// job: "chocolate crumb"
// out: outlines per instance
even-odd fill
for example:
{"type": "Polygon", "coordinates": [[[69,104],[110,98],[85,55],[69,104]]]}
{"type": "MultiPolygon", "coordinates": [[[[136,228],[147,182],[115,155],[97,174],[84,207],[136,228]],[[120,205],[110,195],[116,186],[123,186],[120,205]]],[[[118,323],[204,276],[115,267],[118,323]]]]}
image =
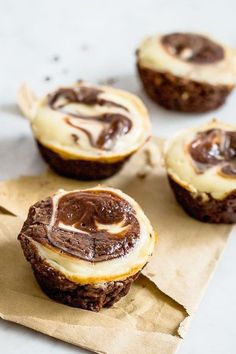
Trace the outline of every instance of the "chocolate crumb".
{"type": "Polygon", "coordinates": [[[68,74],[69,72],[70,71],[66,68],[65,68],[63,69],[62,70],[62,74],[68,74]]]}
{"type": "Polygon", "coordinates": [[[110,77],[112,78],[108,78],[106,82],[108,85],[114,85],[117,81],[117,79],[110,77]]]}
{"type": "Polygon", "coordinates": [[[113,85],[118,81],[117,78],[111,77],[110,78],[104,79],[99,81],[98,84],[102,85],[106,85],[111,86],[113,85]]]}
{"type": "Polygon", "coordinates": [[[88,51],[89,50],[89,46],[88,45],[84,43],[84,44],[81,45],[80,48],[82,51],[88,51]]]}
{"type": "Polygon", "coordinates": [[[71,134],[73,140],[77,145],[79,138],[76,134],[71,134]]]}
{"type": "Polygon", "coordinates": [[[154,166],[155,168],[155,164],[152,160],[152,158],[150,150],[145,150],[144,153],[145,153],[146,163],[147,165],[153,168],[154,166]]]}
{"type": "Polygon", "coordinates": [[[60,59],[61,58],[57,55],[54,55],[52,59],[54,62],[58,62],[60,59]]]}
{"type": "Polygon", "coordinates": [[[141,172],[137,174],[137,177],[141,179],[144,179],[148,176],[146,175],[148,174],[144,173],[141,172]]]}

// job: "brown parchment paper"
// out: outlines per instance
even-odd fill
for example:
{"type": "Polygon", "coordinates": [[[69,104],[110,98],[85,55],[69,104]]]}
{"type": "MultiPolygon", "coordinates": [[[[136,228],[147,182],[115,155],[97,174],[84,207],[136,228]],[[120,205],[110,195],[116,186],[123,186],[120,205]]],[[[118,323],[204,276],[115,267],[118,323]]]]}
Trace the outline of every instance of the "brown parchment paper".
{"type": "Polygon", "coordinates": [[[110,309],[104,309],[98,313],[68,307],[52,301],[43,294],[35,281],[29,265],[24,258],[19,244],[16,239],[27,213],[29,206],[38,200],[53,193],[60,188],[68,190],[75,188],[83,188],[98,184],[94,182],[80,182],[60,177],[50,172],[41,176],[21,178],[0,183],[0,318],[18,323],[54,337],[98,353],[121,354],[173,354],[184,336],[191,317],[195,311],[210,277],[224,248],[231,230],[231,226],[203,224],[188,217],[177,204],[168,185],[161,155],[162,144],[160,140],[154,138],[128,162],[123,170],[116,176],[107,180],[103,184],[120,188],[138,201],[151,221],[159,236],[159,240],[156,251],[151,261],[131,289],[128,295],[122,299],[110,309]]]}

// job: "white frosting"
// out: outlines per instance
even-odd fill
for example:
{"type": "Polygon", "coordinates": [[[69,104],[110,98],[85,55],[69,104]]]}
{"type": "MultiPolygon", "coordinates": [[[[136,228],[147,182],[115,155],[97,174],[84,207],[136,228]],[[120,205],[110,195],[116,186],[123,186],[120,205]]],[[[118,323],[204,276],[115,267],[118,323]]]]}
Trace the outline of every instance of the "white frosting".
{"type": "MultiPolygon", "coordinates": [[[[140,237],[137,241],[133,249],[125,256],[106,261],[96,262],[90,262],[71,256],[66,255],[54,250],[35,241],[31,240],[36,247],[41,257],[50,265],[64,274],[67,278],[82,284],[91,283],[100,283],[108,281],[125,279],[126,277],[134,274],[141,269],[148,261],[154,249],[155,243],[155,234],[149,221],[138,204],[133,199],[117,189],[100,187],[82,190],[84,191],[95,190],[110,191],[129,202],[136,212],[135,216],[139,222],[140,228],[140,237]]],[[[66,194],[72,192],[67,192],[60,190],[53,198],[53,213],[49,227],[50,228],[54,224],[56,211],[59,199],[66,194]]],[[[110,232],[116,233],[122,231],[123,227],[122,223],[115,225],[105,225],[110,232]]],[[[82,231],[75,228],[62,225],[60,226],[66,229],[72,230],[76,232],[81,232],[82,231]]]]}
{"type": "MultiPolygon", "coordinates": [[[[236,50],[230,48],[220,43],[224,50],[225,56],[223,60],[209,64],[200,64],[187,62],[178,58],[178,57],[170,54],[164,47],[161,42],[162,35],[157,35],[145,39],[142,43],[139,49],[138,58],[139,65],[142,67],[151,69],[157,71],[171,73],[176,76],[199,82],[204,82],[216,85],[218,84],[235,85],[236,81],[236,50]]],[[[189,56],[187,51],[182,54],[189,56]]]]}
{"type": "Polygon", "coordinates": [[[167,143],[165,149],[165,161],[168,174],[178,183],[192,192],[193,196],[201,195],[202,197],[207,199],[207,192],[215,199],[223,199],[228,194],[234,190],[236,190],[236,178],[230,177],[225,177],[219,174],[219,166],[213,166],[209,168],[201,174],[197,173],[193,162],[188,150],[189,145],[196,137],[197,132],[205,131],[205,130],[218,128],[227,131],[236,131],[236,127],[230,126],[215,120],[214,120],[203,126],[189,129],[188,129],[170,139],[167,143]]]}
{"type": "MultiPolygon", "coordinates": [[[[119,107],[112,106],[92,105],[88,105],[77,103],[71,103],[66,106],[66,110],[73,113],[77,113],[94,116],[104,113],[119,113],[130,119],[132,123],[132,129],[126,134],[119,136],[109,150],[101,149],[91,146],[88,137],[84,132],[69,125],[64,121],[69,115],[49,108],[47,97],[39,101],[34,111],[34,116],[32,120],[32,129],[35,136],[40,143],[56,152],[61,156],[70,159],[74,159],[109,160],[118,160],[125,156],[129,155],[143,145],[150,135],[150,123],[147,111],[140,99],[130,93],[109,87],[91,85],[84,83],[72,85],[72,87],[89,86],[105,91],[99,97],[116,103],[122,105],[127,108],[129,112],[119,107]],[[78,138],[76,143],[71,134],[75,134],[78,138]]],[[[102,122],[95,121],[70,117],[70,121],[74,124],[89,131],[96,140],[104,126],[102,122]]]]}

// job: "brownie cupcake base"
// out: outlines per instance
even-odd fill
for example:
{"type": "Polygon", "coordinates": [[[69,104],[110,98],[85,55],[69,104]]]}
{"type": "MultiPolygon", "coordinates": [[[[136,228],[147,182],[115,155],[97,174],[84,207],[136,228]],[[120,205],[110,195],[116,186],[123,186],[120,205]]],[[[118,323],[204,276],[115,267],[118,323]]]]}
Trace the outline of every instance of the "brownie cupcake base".
{"type": "Polygon", "coordinates": [[[138,278],[139,272],[123,280],[106,282],[94,285],[87,284],[83,285],[72,281],[66,278],[63,274],[56,270],[41,258],[35,246],[22,234],[19,237],[24,254],[27,260],[31,265],[36,279],[39,285],[45,294],[52,299],[59,302],[70,306],[98,312],[104,307],[111,307],[114,303],[118,301],[129,292],[130,287],[134,281],[138,278]]]}
{"type": "Polygon", "coordinates": [[[202,83],[178,77],[170,73],[164,73],[152,70],[147,68],[143,68],[137,64],[138,72],[145,91],[151,99],[166,109],[171,110],[194,113],[202,113],[217,109],[219,107],[224,104],[227,97],[233,89],[234,85],[213,85],[206,83],[202,83]]]}
{"type": "Polygon", "coordinates": [[[179,184],[170,176],[168,176],[169,182],[177,201],[190,216],[200,221],[210,223],[222,223],[229,224],[236,223],[236,190],[232,192],[223,199],[221,200],[214,199],[209,193],[202,197],[200,193],[199,196],[196,196],[188,190],[179,184]]]}
{"type": "Polygon", "coordinates": [[[37,142],[38,147],[41,154],[44,159],[54,171],[60,175],[71,178],[82,180],[95,180],[104,179],[110,177],[120,171],[124,164],[129,158],[129,156],[122,159],[122,160],[114,162],[102,162],[89,160],[69,159],[62,158],[61,156],[50,149],[44,146],[38,141],[37,142]]]}

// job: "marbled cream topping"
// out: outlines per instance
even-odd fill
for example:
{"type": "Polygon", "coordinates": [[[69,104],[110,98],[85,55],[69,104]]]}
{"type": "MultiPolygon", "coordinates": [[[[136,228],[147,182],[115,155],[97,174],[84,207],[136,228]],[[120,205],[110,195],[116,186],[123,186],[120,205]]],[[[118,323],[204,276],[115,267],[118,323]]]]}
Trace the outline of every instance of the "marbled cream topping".
{"type": "Polygon", "coordinates": [[[109,87],[92,85],[82,82],[69,87],[62,87],[38,102],[32,121],[32,129],[37,140],[43,145],[53,150],[63,157],[74,159],[107,159],[118,160],[124,156],[129,155],[143,145],[150,135],[150,122],[146,109],[140,100],[135,96],[127,92],[109,87]]]}
{"type": "Polygon", "coordinates": [[[201,127],[188,129],[169,140],[166,145],[165,154],[166,165],[168,173],[176,182],[190,190],[196,196],[200,194],[205,197],[209,194],[216,199],[222,199],[236,189],[236,127],[222,123],[214,119],[213,121],[201,127]]]}
{"type": "Polygon", "coordinates": [[[203,132],[198,133],[195,140],[189,145],[189,152],[194,164],[195,168],[198,173],[204,173],[206,170],[215,166],[218,166],[218,173],[224,175],[228,177],[236,178],[236,131],[228,131],[218,128],[213,128],[207,130],[203,132]]]}
{"type": "Polygon", "coordinates": [[[208,37],[191,33],[173,33],[166,35],[158,35],[147,38],[143,41],[138,51],[138,62],[141,67],[148,68],[159,72],[170,73],[176,76],[199,82],[204,82],[215,85],[219,84],[230,85],[235,85],[236,81],[236,51],[222,44],[220,44],[208,37]]]}
{"type": "MultiPolygon", "coordinates": [[[[136,273],[147,263],[154,249],[156,237],[149,221],[138,204],[131,198],[119,190],[105,187],[99,187],[68,192],[61,190],[51,198],[50,207],[50,219],[47,223],[47,236],[38,235],[34,232],[30,239],[36,247],[40,256],[56,269],[63,273],[67,278],[82,284],[89,283],[97,283],[114,280],[121,280],[136,273]]],[[[35,221],[39,221],[42,216],[34,215],[35,221]]]]}

